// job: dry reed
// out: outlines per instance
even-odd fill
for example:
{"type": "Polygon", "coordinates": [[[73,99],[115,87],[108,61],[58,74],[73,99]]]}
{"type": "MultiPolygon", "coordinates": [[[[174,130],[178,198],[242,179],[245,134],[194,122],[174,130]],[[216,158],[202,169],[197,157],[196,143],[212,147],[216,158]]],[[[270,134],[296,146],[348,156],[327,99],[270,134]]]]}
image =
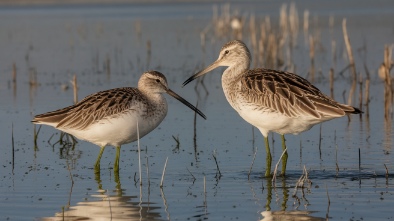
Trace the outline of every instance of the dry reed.
{"type": "Polygon", "coordinates": [[[13,122],[12,124],[11,136],[12,146],[12,174],[14,174],[15,156],[15,148],[14,141],[14,137],[13,122]]]}
{"type": "Polygon", "coordinates": [[[311,65],[309,75],[310,73],[310,79],[311,83],[314,83],[315,77],[315,41],[313,36],[311,34],[309,37],[309,45],[310,51],[309,49],[310,63],[311,65]]]}
{"type": "Polygon", "coordinates": [[[272,183],[275,187],[276,177],[277,171],[280,161],[281,163],[282,158],[287,151],[287,146],[283,151],[278,161],[275,166],[275,168],[273,174],[272,181],[272,183]]]}
{"type": "Polygon", "coordinates": [[[204,200],[203,204],[206,209],[207,207],[207,202],[206,198],[207,194],[206,187],[206,176],[204,176],[203,181],[204,196],[204,200]]]}
{"type": "Polygon", "coordinates": [[[193,185],[195,181],[196,180],[195,176],[191,173],[189,169],[186,167],[187,170],[193,178],[193,185]]]}
{"type": "Polygon", "coordinates": [[[332,68],[330,68],[329,74],[330,90],[330,96],[333,100],[334,98],[334,69],[332,68]]]}
{"type": "Polygon", "coordinates": [[[138,153],[138,157],[139,173],[139,181],[141,187],[142,185],[142,178],[141,163],[141,154],[140,141],[139,128],[139,124],[137,120],[137,139],[138,153]]]}
{"type": "Polygon", "coordinates": [[[289,24],[290,34],[290,49],[296,46],[297,45],[297,41],[299,28],[299,20],[298,11],[294,2],[293,1],[290,5],[289,12],[288,20],[289,24]]]}
{"type": "Polygon", "coordinates": [[[322,158],[321,143],[322,139],[322,124],[320,124],[319,129],[319,144],[318,142],[319,153],[320,161],[322,158]]]}
{"type": "Polygon", "coordinates": [[[329,220],[329,216],[330,202],[330,198],[328,192],[327,183],[326,185],[326,193],[328,201],[328,203],[326,215],[326,220],[329,220]]]}
{"type": "Polygon", "coordinates": [[[250,31],[250,35],[253,52],[252,51],[254,59],[253,60],[253,65],[255,68],[258,64],[258,50],[255,49],[258,49],[257,40],[257,35],[256,26],[255,17],[253,14],[250,16],[249,25],[250,31]]]}
{"type": "Polygon", "coordinates": [[[12,82],[15,88],[16,86],[16,82],[17,74],[17,70],[15,62],[14,62],[12,66],[12,71],[13,69],[12,74],[12,82]]]}
{"type": "Polygon", "coordinates": [[[73,78],[71,82],[71,83],[73,87],[74,103],[75,105],[78,101],[78,89],[77,78],[75,74],[74,74],[73,78]]]}
{"type": "Polygon", "coordinates": [[[219,180],[221,178],[222,174],[221,174],[219,166],[217,160],[216,155],[216,151],[214,151],[212,155],[214,159],[216,165],[217,171],[217,172],[215,176],[215,178],[219,180]]]}
{"type": "Polygon", "coordinates": [[[383,66],[384,73],[385,79],[384,77],[385,82],[384,97],[384,112],[385,112],[384,116],[386,121],[390,121],[392,119],[393,109],[393,97],[394,99],[393,92],[393,87],[392,80],[390,75],[390,71],[392,66],[392,50],[393,46],[385,45],[384,54],[384,68],[383,66]]]}
{"type": "Polygon", "coordinates": [[[160,188],[163,188],[164,178],[166,170],[168,159],[168,158],[167,156],[165,163],[163,170],[163,171],[160,184],[160,188]]]}
{"type": "Polygon", "coordinates": [[[303,16],[303,23],[304,39],[305,45],[308,45],[309,41],[309,14],[310,14],[308,10],[305,10],[303,16]]]}
{"type": "Polygon", "coordinates": [[[343,19],[342,26],[344,39],[346,47],[348,57],[351,70],[352,82],[352,86],[350,90],[347,103],[348,105],[352,105],[352,98],[354,94],[355,89],[357,80],[357,75],[356,68],[353,55],[352,49],[349,37],[347,31],[346,23],[346,19],[343,19]]]}
{"type": "MultiPolygon", "coordinates": [[[[359,109],[362,110],[363,102],[363,78],[362,74],[359,74],[359,109]]],[[[360,116],[359,114],[361,120],[362,116],[360,113],[360,116]]]]}
{"type": "Polygon", "coordinates": [[[250,175],[254,164],[257,152],[257,148],[256,146],[254,153],[253,159],[248,173],[248,180],[250,180],[250,175]]]}

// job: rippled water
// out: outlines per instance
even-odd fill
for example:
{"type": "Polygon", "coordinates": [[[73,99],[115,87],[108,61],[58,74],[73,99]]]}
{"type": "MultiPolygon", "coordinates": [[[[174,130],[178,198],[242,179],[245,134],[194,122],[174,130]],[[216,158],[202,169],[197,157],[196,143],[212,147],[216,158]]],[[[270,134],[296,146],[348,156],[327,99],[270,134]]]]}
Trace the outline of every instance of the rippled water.
{"type": "MultiPolygon", "coordinates": [[[[239,117],[226,101],[220,85],[221,68],[208,74],[204,81],[208,93],[200,84],[195,88],[196,82],[181,88],[182,82],[199,69],[216,59],[223,43],[232,38],[231,34],[221,37],[215,36],[211,28],[206,36],[205,51],[201,47],[200,33],[211,23],[213,3],[154,4],[44,6],[24,7],[0,7],[0,137],[2,141],[0,159],[0,219],[5,220],[116,220],[120,219],[157,220],[273,220],[283,219],[304,220],[379,220],[393,219],[391,208],[394,202],[393,180],[392,125],[384,120],[383,83],[377,76],[377,70],[383,59],[384,45],[394,43],[394,8],[392,2],[380,1],[374,3],[367,1],[330,2],[298,1],[297,6],[301,19],[304,9],[308,9],[316,31],[321,33],[320,46],[316,51],[316,69],[321,71],[315,84],[325,93],[329,93],[328,70],[334,66],[336,72],[334,98],[344,102],[343,93],[347,97],[351,83],[348,73],[338,74],[348,64],[342,36],[342,18],[347,18],[347,25],[354,52],[358,72],[365,76],[364,63],[371,75],[369,118],[354,116],[350,120],[343,118],[324,123],[321,127],[321,143],[319,125],[298,136],[286,135],[289,154],[287,177],[277,178],[276,183],[262,177],[265,166],[265,155],[262,135],[239,117]],[[92,166],[100,150],[94,145],[80,140],[74,148],[56,143],[60,136],[55,129],[44,126],[40,129],[36,147],[34,143],[34,128],[30,121],[34,115],[73,104],[73,92],[69,83],[75,73],[79,87],[79,99],[97,91],[124,86],[135,86],[142,72],[151,69],[158,70],[166,75],[171,88],[192,103],[198,102],[198,107],[209,117],[206,121],[198,117],[194,128],[194,114],[180,103],[168,96],[169,113],[161,125],[141,140],[142,188],[139,184],[137,143],[123,145],[119,177],[113,175],[114,148],[107,148],[101,162],[101,177],[96,177],[92,166]],[[310,183],[306,181],[304,189],[295,187],[304,167],[308,170],[310,183]],[[331,39],[335,39],[337,46],[337,63],[331,64],[331,39]],[[168,156],[163,188],[159,188],[165,161],[168,156]],[[330,33],[328,22],[330,14],[334,17],[334,30],[330,33]],[[17,70],[16,85],[12,82],[13,63],[17,70]],[[248,175],[256,148],[258,153],[248,180],[248,175]],[[31,76],[35,76],[39,85],[30,85],[31,76]],[[390,173],[386,178],[385,165],[390,173]],[[105,64],[110,60],[109,72],[105,64]],[[179,139],[179,146],[173,137],[179,139]]],[[[252,12],[259,21],[269,14],[273,24],[277,24],[281,3],[267,1],[232,4],[230,9],[248,18],[252,12]]],[[[299,43],[292,53],[297,73],[306,78],[310,66],[309,47],[301,30],[298,39],[299,43]]],[[[270,137],[274,163],[278,162],[281,152],[279,135],[270,137]]],[[[244,41],[251,47],[250,38],[245,30],[244,41]]]]}

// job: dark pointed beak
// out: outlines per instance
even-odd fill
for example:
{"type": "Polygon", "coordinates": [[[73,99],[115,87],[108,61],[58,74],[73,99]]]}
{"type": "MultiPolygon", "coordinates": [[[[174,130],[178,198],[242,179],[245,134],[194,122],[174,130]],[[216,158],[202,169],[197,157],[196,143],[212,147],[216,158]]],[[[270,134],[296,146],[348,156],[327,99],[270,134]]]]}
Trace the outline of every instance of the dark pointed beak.
{"type": "Polygon", "coordinates": [[[219,66],[220,66],[220,60],[218,60],[216,61],[204,69],[195,74],[186,80],[182,85],[182,87],[183,87],[195,79],[202,76],[211,71],[219,66]]]}
{"type": "Polygon", "coordinates": [[[198,114],[203,118],[206,120],[207,119],[205,115],[199,110],[194,106],[187,101],[183,98],[170,89],[167,89],[167,94],[168,94],[184,104],[185,105],[187,106],[198,114]]]}

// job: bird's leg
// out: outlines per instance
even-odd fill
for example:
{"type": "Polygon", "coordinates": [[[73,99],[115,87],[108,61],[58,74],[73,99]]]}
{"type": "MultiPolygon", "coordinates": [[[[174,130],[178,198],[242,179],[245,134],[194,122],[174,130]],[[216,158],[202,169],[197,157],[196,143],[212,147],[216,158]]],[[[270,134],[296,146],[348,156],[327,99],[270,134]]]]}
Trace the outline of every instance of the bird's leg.
{"type": "Polygon", "coordinates": [[[115,173],[119,173],[119,162],[120,154],[121,146],[117,146],[116,149],[116,156],[114,164],[114,171],[115,173]]]}
{"type": "Polygon", "coordinates": [[[100,173],[100,169],[97,170],[95,167],[95,179],[98,185],[98,190],[102,190],[102,182],[100,173]]]}
{"type": "Polygon", "coordinates": [[[267,137],[264,137],[265,144],[266,150],[266,163],[267,169],[266,167],[265,177],[270,177],[271,175],[271,169],[272,157],[270,151],[269,143],[268,139],[268,135],[267,137]]]}
{"type": "Polygon", "coordinates": [[[105,148],[105,146],[102,146],[101,148],[95,164],[95,171],[96,173],[100,173],[100,164],[101,158],[105,148]]]}
{"type": "Polygon", "coordinates": [[[285,138],[283,134],[281,134],[282,146],[282,151],[285,151],[285,153],[283,153],[282,162],[282,167],[281,176],[285,176],[286,168],[287,164],[288,154],[286,148],[285,138]]]}

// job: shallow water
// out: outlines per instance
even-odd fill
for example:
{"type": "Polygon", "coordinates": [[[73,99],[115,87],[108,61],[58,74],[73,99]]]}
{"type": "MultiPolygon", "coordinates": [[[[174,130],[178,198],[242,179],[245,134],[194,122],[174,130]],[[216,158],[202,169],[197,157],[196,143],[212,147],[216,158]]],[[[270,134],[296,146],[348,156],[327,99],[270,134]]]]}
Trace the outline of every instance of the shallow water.
{"type": "MultiPolygon", "coordinates": [[[[15,7],[0,7],[0,96],[0,137],[2,141],[0,159],[0,220],[63,220],[63,209],[66,220],[96,219],[180,220],[270,220],[274,219],[315,220],[380,220],[394,219],[391,209],[394,202],[392,137],[393,133],[391,122],[384,122],[383,83],[377,76],[377,69],[382,61],[384,44],[394,44],[394,5],[390,2],[348,1],[316,4],[312,1],[301,1],[296,4],[301,18],[305,8],[311,12],[311,18],[318,18],[314,29],[321,32],[321,48],[316,53],[316,69],[322,72],[315,83],[324,93],[329,93],[328,70],[334,66],[336,71],[334,97],[342,102],[344,90],[347,96],[351,83],[347,70],[342,76],[337,73],[347,65],[341,26],[342,18],[346,17],[358,71],[365,76],[364,61],[371,75],[369,118],[354,116],[350,120],[343,118],[324,123],[321,127],[321,155],[319,151],[320,125],[298,136],[286,135],[289,157],[287,174],[285,178],[278,177],[274,185],[262,176],[265,166],[265,154],[262,136],[238,116],[225,99],[220,84],[220,68],[205,77],[204,83],[209,93],[200,85],[195,89],[196,82],[181,88],[182,82],[199,69],[216,59],[222,44],[232,38],[230,34],[220,38],[211,31],[207,34],[205,52],[201,46],[200,32],[210,24],[212,16],[212,4],[206,3],[198,4],[194,3],[150,5],[140,4],[102,6],[94,5],[15,7]],[[194,114],[180,103],[168,96],[169,113],[160,126],[141,140],[142,188],[138,182],[138,155],[136,143],[123,145],[119,178],[113,175],[114,148],[108,146],[102,158],[101,177],[96,177],[92,167],[100,148],[80,140],[74,148],[54,143],[59,139],[58,130],[44,126],[40,129],[36,148],[34,144],[34,128],[30,121],[34,115],[73,104],[73,91],[63,89],[76,73],[79,87],[79,99],[94,92],[116,87],[135,86],[142,72],[151,69],[158,70],[166,75],[170,87],[194,105],[198,100],[198,107],[209,117],[206,121],[198,117],[196,123],[196,140],[194,141],[194,114]],[[306,183],[304,189],[295,190],[296,184],[306,166],[311,184],[306,183]],[[331,37],[337,41],[337,62],[332,65],[330,45],[331,37]],[[168,157],[163,189],[159,188],[164,164],[168,157]],[[328,19],[331,14],[335,17],[334,30],[330,35],[328,19]],[[12,66],[14,62],[17,68],[16,86],[12,81],[12,66]],[[30,86],[29,79],[35,72],[38,85],[30,86]],[[249,179],[248,175],[256,147],[257,153],[249,179]],[[110,59],[110,74],[104,63],[110,59]],[[180,139],[179,148],[172,136],[180,139]],[[214,154],[221,174],[217,170],[214,154]],[[386,176],[385,165],[390,173],[386,176]]],[[[267,1],[263,3],[232,4],[230,8],[248,16],[253,12],[259,20],[268,14],[273,23],[277,24],[281,3],[267,1]]],[[[304,36],[300,30],[298,46],[294,49],[293,57],[298,75],[306,77],[309,70],[309,47],[304,45],[304,36]]],[[[276,133],[270,140],[275,164],[281,155],[280,138],[276,133]]],[[[245,33],[244,40],[251,47],[249,36],[245,33]]]]}

